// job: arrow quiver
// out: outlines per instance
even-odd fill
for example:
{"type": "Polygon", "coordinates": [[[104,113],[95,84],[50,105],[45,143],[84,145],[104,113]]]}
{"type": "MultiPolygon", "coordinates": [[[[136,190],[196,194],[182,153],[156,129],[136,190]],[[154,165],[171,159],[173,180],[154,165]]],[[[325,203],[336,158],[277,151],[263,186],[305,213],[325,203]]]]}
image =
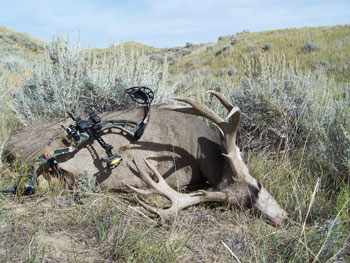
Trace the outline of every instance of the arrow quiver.
{"type": "MultiPolygon", "coordinates": [[[[67,112],[75,123],[66,128],[62,126],[67,133],[68,136],[74,140],[73,147],[69,147],[52,151],[44,154],[31,161],[31,173],[25,175],[19,174],[13,189],[5,190],[0,190],[3,193],[13,195],[29,195],[34,193],[35,189],[35,175],[38,169],[44,164],[48,163],[52,169],[61,175],[59,171],[58,172],[56,157],[62,155],[79,150],[82,144],[91,137],[95,139],[105,151],[107,156],[104,160],[109,168],[112,169],[116,168],[122,160],[122,157],[117,154],[112,152],[113,146],[105,141],[101,135],[102,131],[109,129],[118,129],[124,132],[136,140],[141,138],[149,121],[151,104],[154,98],[154,94],[152,90],[146,87],[140,86],[128,88],[125,92],[136,103],[144,106],[144,116],[142,121],[138,122],[130,120],[113,120],[113,119],[102,121],[101,119],[94,110],[90,110],[88,118],[83,119],[80,117],[74,117],[72,113],[67,112]],[[22,181],[26,181],[25,185],[22,181]]],[[[91,109],[93,107],[102,112],[101,108],[95,105],[91,105],[91,109]]],[[[116,104],[113,104],[105,110],[107,111],[114,108],[116,104]]]]}

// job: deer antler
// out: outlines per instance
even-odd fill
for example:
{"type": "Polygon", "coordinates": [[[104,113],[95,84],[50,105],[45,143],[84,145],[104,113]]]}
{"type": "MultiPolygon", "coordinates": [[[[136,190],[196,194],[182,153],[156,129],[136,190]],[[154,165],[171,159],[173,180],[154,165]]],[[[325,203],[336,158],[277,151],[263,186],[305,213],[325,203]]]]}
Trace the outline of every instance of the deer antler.
{"type": "Polygon", "coordinates": [[[229,101],[225,98],[223,94],[215,91],[209,91],[207,92],[215,96],[223,105],[229,112],[229,113],[225,120],[215,113],[210,109],[204,105],[192,99],[183,97],[173,98],[174,100],[185,102],[191,106],[167,105],[161,106],[161,110],[171,110],[193,115],[200,116],[204,117],[212,121],[219,129],[224,142],[224,148],[226,152],[222,154],[227,158],[229,164],[235,172],[236,177],[238,177],[251,180],[248,169],[242,160],[239,153],[239,149],[236,144],[236,137],[240,121],[241,116],[241,112],[239,108],[231,105],[229,101]]]}
{"type": "MultiPolygon", "coordinates": [[[[233,107],[223,94],[215,91],[207,91],[216,97],[229,112],[228,116],[224,119],[219,116],[207,107],[192,99],[180,97],[181,98],[174,98],[175,100],[185,102],[191,106],[168,105],[162,106],[161,109],[172,110],[180,112],[204,117],[212,121],[218,128],[223,141],[224,151],[223,155],[224,155],[232,171],[232,174],[228,173],[222,176],[232,176],[237,179],[241,179],[258,190],[258,196],[253,205],[262,212],[276,225],[280,224],[287,217],[287,213],[282,209],[281,209],[276,201],[260,183],[256,179],[251,176],[247,167],[241,157],[239,149],[236,144],[236,138],[241,116],[241,110],[237,107],[233,107]]],[[[218,182],[217,187],[221,190],[229,189],[230,187],[226,182],[226,181],[221,178],[221,182],[218,182]]]]}
{"type": "MultiPolygon", "coordinates": [[[[161,208],[156,208],[149,205],[142,201],[136,197],[137,200],[143,207],[151,212],[158,214],[161,218],[163,222],[170,220],[177,215],[179,211],[187,207],[198,204],[198,203],[211,201],[214,202],[222,202],[227,201],[227,195],[222,192],[211,192],[201,191],[193,193],[187,194],[180,193],[176,191],[170,187],[159,173],[156,168],[149,163],[145,157],[144,160],[147,166],[154,174],[157,178],[159,182],[155,182],[146,172],[141,169],[139,165],[135,161],[136,168],[137,168],[141,178],[144,182],[154,190],[154,192],[165,197],[169,199],[172,203],[171,207],[165,209],[161,208]]],[[[132,190],[140,194],[146,195],[152,193],[149,191],[142,190],[129,185],[127,186],[132,189],[132,190]]]]}

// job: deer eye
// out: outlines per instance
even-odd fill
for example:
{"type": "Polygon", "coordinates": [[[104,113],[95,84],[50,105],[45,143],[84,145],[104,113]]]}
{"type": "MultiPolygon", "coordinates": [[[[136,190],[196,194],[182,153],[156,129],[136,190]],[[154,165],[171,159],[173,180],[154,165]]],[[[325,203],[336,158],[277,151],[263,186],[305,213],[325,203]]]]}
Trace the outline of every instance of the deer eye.
{"type": "Polygon", "coordinates": [[[262,186],[259,180],[258,182],[257,180],[258,184],[259,191],[261,191],[262,186]]]}

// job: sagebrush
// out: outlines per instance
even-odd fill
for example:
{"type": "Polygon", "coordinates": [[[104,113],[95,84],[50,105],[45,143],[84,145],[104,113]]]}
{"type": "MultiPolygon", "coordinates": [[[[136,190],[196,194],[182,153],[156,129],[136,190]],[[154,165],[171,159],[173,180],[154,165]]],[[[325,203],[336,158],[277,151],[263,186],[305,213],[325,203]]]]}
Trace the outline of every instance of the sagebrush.
{"type": "Polygon", "coordinates": [[[132,50],[126,55],[122,45],[117,47],[113,45],[97,55],[95,49],[83,50],[79,44],[71,46],[68,40],[58,36],[47,48],[45,53],[44,62],[34,69],[33,73],[24,79],[19,89],[14,92],[13,101],[17,114],[17,118],[26,123],[41,119],[66,116],[67,111],[77,114],[84,113],[91,104],[96,104],[102,106],[120,102],[123,98],[124,92],[127,88],[135,86],[147,86],[156,92],[155,103],[161,103],[166,96],[171,94],[171,87],[167,86],[167,68],[166,64],[160,66],[151,62],[141,51],[132,50]]]}

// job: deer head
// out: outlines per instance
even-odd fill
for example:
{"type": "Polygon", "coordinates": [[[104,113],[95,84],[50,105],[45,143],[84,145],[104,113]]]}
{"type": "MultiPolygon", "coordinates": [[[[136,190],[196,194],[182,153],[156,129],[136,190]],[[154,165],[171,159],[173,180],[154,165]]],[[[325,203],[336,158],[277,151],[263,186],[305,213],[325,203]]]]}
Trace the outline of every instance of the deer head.
{"type": "Polygon", "coordinates": [[[287,216],[287,213],[280,207],[276,201],[260,183],[256,179],[251,176],[247,167],[241,157],[240,151],[236,144],[236,137],[241,117],[241,112],[239,108],[233,107],[230,103],[221,93],[214,91],[207,91],[216,97],[229,112],[225,120],[204,105],[190,98],[174,98],[174,99],[188,104],[191,106],[167,105],[162,106],[162,110],[171,110],[203,117],[212,121],[218,129],[221,139],[223,152],[222,154],[226,160],[226,165],[222,173],[218,176],[214,186],[217,191],[213,192],[202,191],[194,193],[186,194],[177,192],[170,187],[154,167],[145,159],[146,164],[158,178],[158,182],[156,182],[146,173],[140,169],[140,165],[136,165],[139,171],[141,178],[154,190],[150,191],[142,190],[129,186],[135,191],[141,194],[157,193],[166,197],[172,201],[172,206],[167,209],[158,209],[150,206],[142,201],[138,200],[145,208],[159,215],[164,219],[174,216],[183,208],[203,202],[211,201],[220,202],[227,202],[248,208],[253,207],[261,211],[267,218],[271,222],[276,225],[280,225],[287,216]]]}

